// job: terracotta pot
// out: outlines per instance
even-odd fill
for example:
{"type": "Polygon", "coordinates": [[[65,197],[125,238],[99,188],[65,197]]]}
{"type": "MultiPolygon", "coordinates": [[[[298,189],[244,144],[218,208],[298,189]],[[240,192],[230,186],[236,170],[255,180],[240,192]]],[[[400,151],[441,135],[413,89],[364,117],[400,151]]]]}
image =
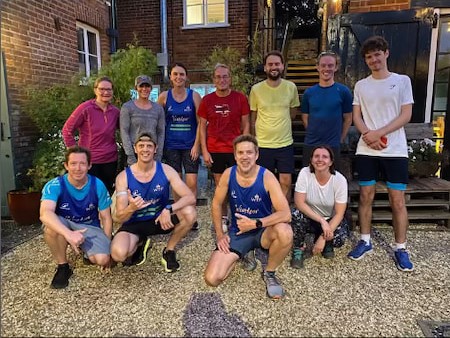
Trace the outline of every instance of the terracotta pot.
{"type": "Polygon", "coordinates": [[[26,190],[12,190],[7,193],[7,199],[9,211],[11,216],[15,222],[21,225],[29,225],[33,224],[40,223],[39,215],[41,192],[30,192],[26,190]]]}

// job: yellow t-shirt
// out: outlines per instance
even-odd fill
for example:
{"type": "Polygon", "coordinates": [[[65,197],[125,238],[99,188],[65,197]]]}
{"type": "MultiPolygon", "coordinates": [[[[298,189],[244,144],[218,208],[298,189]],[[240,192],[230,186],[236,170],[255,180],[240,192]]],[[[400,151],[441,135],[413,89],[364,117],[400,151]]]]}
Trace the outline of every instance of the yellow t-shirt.
{"type": "Polygon", "coordinates": [[[266,81],[259,82],[252,87],[249,98],[251,110],[256,112],[255,131],[259,146],[265,148],[279,148],[288,146],[293,144],[292,131],[292,126],[290,114],[290,108],[298,107],[300,105],[298,93],[296,86],[293,82],[282,79],[280,85],[274,88],[269,86],[266,81]]]}

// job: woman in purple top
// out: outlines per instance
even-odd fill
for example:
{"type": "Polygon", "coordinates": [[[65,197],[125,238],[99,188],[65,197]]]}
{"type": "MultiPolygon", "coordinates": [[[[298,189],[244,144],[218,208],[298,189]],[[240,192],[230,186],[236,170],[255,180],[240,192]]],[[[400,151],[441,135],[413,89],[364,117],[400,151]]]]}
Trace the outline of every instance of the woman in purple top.
{"type": "Polygon", "coordinates": [[[120,110],[110,103],[113,97],[113,85],[111,80],[107,77],[100,77],[94,83],[94,87],[95,99],[89,100],[79,105],[73,112],[67,120],[62,130],[64,142],[67,148],[76,144],[90,150],[92,155],[92,166],[88,173],[95,176],[103,181],[110,193],[112,193],[117,170],[118,152],[115,137],[115,133],[119,126],[119,122],[120,110]],[[75,137],[77,131],[78,133],[78,143],[75,137]]]}

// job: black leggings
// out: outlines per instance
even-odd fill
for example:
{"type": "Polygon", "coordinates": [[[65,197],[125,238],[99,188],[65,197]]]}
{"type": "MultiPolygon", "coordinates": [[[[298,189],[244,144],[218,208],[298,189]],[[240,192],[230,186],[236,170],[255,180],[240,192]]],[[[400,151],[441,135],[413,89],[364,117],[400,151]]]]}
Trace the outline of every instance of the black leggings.
{"type": "Polygon", "coordinates": [[[117,161],[113,161],[115,162],[96,164],[92,164],[92,166],[88,173],[100,179],[105,185],[111,195],[114,191],[114,186],[115,180],[117,173],[117,161]]]}

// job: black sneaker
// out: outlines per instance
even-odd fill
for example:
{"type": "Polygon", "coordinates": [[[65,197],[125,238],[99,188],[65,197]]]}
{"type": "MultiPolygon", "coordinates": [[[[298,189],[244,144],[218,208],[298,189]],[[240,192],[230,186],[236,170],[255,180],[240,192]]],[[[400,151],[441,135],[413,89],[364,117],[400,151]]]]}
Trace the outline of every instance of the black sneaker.
{"type": "Polygon", "coordinates": [[[147,254],[151,246],[151,242],[150,238],[145,238],[144,242],[139,243],[136,250],[131,257],[127,258],[123,263],[124,266],[140,265],[144,263],[145,262],[147,258],[147,254]]]}
{"type": "Polygon", "coordinates": [[[322,255],[324,258],[329,259],[333,258],[335,257],[334,248],[332,242],[333,241],[327,241],[323,250],[322,255]]]}
{"type": "Polygon", "coordinates": [[[192,230],[196,231],[199,230],[199,225],[197,221],[193,224],[193,225],[191,229],[192,230]]]}
{"type": "Polygon", "coordinates": [[[166,250],[166,248],[164,248],[162,255],[161,263],[162,263],[164,267],[166,272],[174,272],[178,270],[179,270],[180,266],[179,262],[176,259],[176,255],[175,251],[171,250],[166,250]]]}
{"type": "Polygon", "coordinates": [[[73,272],[68,263],[64,263],[66,264],[59,264],[56,269],[56,272],[53,278],[51,283],[51,287],[55,289],[62,289],[68,286],[70,277],[73,273],[73,272]]]}

